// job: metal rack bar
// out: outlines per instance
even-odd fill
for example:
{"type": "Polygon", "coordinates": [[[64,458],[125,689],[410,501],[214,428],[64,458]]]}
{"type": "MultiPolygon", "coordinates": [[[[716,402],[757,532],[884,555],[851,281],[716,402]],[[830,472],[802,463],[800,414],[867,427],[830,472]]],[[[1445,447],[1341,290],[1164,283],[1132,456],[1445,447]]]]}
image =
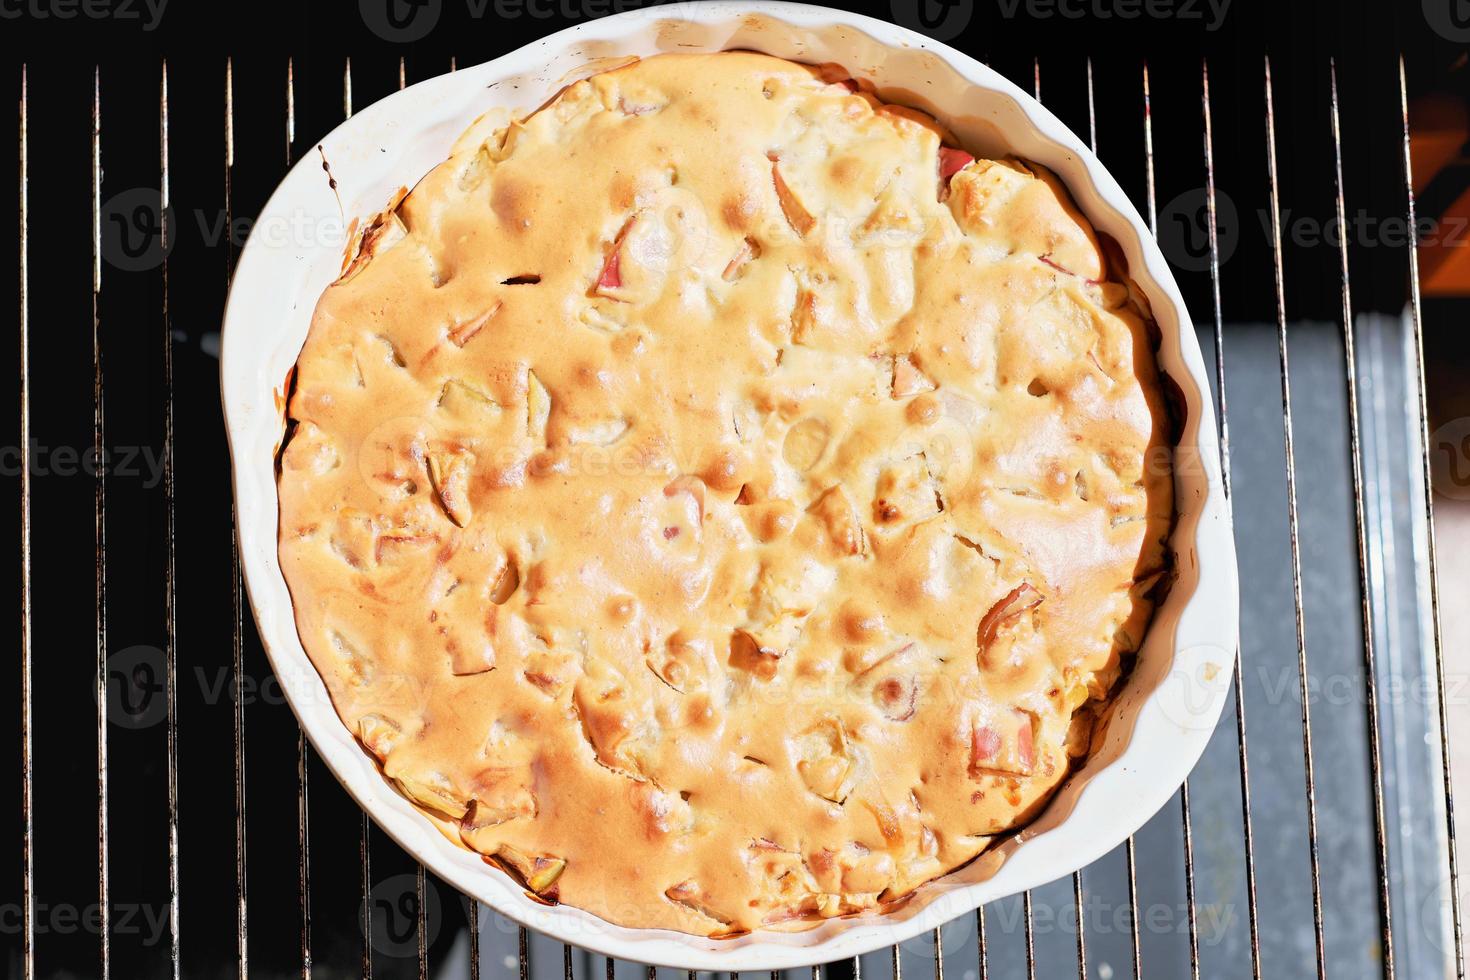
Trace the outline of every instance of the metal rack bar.
{"type": "MultiPolygon", "coordinates": [[[[979,972],[979,980],[989,980],[988,945],[986,931],[986,918],[984,905],[976,909],[977,939],[977,949],[979,972]]],[[[897,950],[895,946],[895,980],[898,980],[897,970],[897,950]]]]}
{"type": "MultiPolygon", "coordinates": [[[[467,895],[469,901],[468,914],[469,954],[469,974],[470,980],[480,980],[481,973],[480,968],[479,901],[473,896],[467,895]]],[[[611,961],[609,961],[609,971],[611,971],[611,961]]]]}
{"type": "MultiPolygon", "coordinates": [[[[1342,284],[1343,334],[1355,524],[1363,630],[1366,709],[1370,771],[1373,799],[1376,868],[1378,877],[1383,971],[1386,980],[1392,980],[1396,973],[1394,955],[1386,823],[1384,806],[1372,606],[1369,579],[1360,419],[1354,320],[1350,284],[1348,235],[1339,234],[1339,244],[1342,284]]],[[[1330,107],[1335,169],[1335,208],[1339,228],[1347,228],[1337,76],[1335,60],[1330,65],[1330,107]]]]}
{"type": "MultiPolygon", "coordinates": [[[[1138,936],[1138,863],[1133,858],[1133,834],[1127,837],[1127,907],[1132,914],[1127,917],[1133,946],[1133,980],[1144,980],[1144,952],[1138,936]]],[[[1027,895],[1028,907],[1026,911],[1026,962],[1029,980],[1035,979],[1036,973],[1035,957],[1030,940],[1030,895],[1027,895]]],[[[1092,108],[1092,60],[1088,58],[1088,117],[1092,130],[1092,151],[1097,154],[1097,119],[1092,108]]],[[[1152,141],[1147,147],[1150,158],[1148,165],[1148,198],[1151,210],[1154,199],[1154,166],[1152,162],[1152,141]]],[[[1148,96],[1147,68],[1145,70],[1144,95],[1145,116],[1147,116],[1148,96]]],[[[1041,101],[1041,81],[1036,83],[1036,101],[1041,101]]],[[[1082,929],[1082,912],[1078,911],[1078,930],[1082,929]]]]}
{"type": "MultiPolygon", "coordinates": [[[[1202,59],[1201,91],[1206,182],[1206,212],[1215,350],[1215,364],[1218,398],[1218,429],[1222,484],[1227,505],[1231,497],[1231,467],[1220,276],[1220,259],[1213,146],[1213,133],[1208,62],[1202,59]]],[[[1243,682],[1242,649],[1237,645],[1233,676],[1236,727],[1240,780],[1241,810],[1253,980],[1262,980],[1262,975],[1254,849],[1254,833],[1252,816],[1243,682]]]]}
{"type": "MultiPolygon", "coordinates": [[[[94,507],[96,666],[94,693],[96,701],[98,899],[99,975],[103,980],[110,978],[111,903],[110,898],[107,678],[106,537],[106,467],[98,465],[94,480],[94,507]]],[[[92,274],[93,448],[96,460],[105,459],[105,412],[102,353],[100,329],[101,257],[101,178],[100,69],[94,65],[91,140],[92,274]]]]}
{"type": "MultiPolygon", "coordinates": [[[[163,485],[164,489],[166,557],[165,576],[165,676],[167,759],[168,849],[170,949],[173,980],[180,980],[181,941],[179,887],[179,834],[177,678],[175,498],[173,373],[173,338],[169,302],[168,221],[161,221],[161,244],[164,256],[161,267],[164,413],[163,485]]],[[[168,65],[166,59],[162,61],[159,93],[160,115],[160,215],[167,215],[170,205],[169,149],[168,65]]]]}
{"type": "Polygon", "coordinates": [[[1031,926],[1033,920],[1032,899],[1032,892],[1028,889],[1023,895],[1023,907],[1026,924],[1025,937],[1026,973],[1028,980],[1036,980],[1036,965],[1034,932],[1031,926]]]}
{"type": "Polygon", "coordinates": [[[295,95],[294,72],[294,57],[288,56],[286,78],[286,104],[287,114],[286,123],[285,146],[286,163],[288,167],[292,164],[292,149],[295,139],[295,95]]]}
{"type": "MultiPolygon", "coordinates": [[[[364,980],[372,980],[373,972],[372,919],[371,828],[370,819],[365,809],[362,814],[360,842],[361,888],[363,902],[362,923],[363,934],[362,973],[364,980]]],[[[353,113],[351,56],[345,59],[342,81],[343,120],[350,119],[353,113]]]]}
{"type": "Polygon", "coordinates": [[[1309,689],[1298,521],[1295,460],[1286,319],[1279,183],[1276,152],[1274,102],[1269,57],[1266,57],[1264,77],[1271,228],[1282,395],[1288,516],[1296,631],[1298,676],[1301,696],[1301,715],[1310,863],[1312,883],[1317,976],[1326,977],[1326,969],[1316,811],[1315,778],[1313,759],[1309,689]]]}
{"type": "MultiPolygon", "coordinates": [[[[468,926],[470,934],[470,980],[480,980],[479,919],[480,905],[477,899],[472,896],[467,896],[469,900],[468,926]]],[[[613,961],[609,959],[607,965],[607,980],[613,980],[613,961]]],[[[449,71],[453,74],[457,69],[456,60],[452,55],[449,60],[449,71]]],[[[402,60],[400,60],[400,75],[402,72],[402,60]]],[[[568,973],[569,979],[572,974],[568,973]]]]}
{"type": "MultiPolygon", "coordinates": [[[[236,848],[235,859],[237,974],[238,980],[246,980],[249,971],[248,953],[247,818],[245,762],[245,733],[243,647],[243,601],[239,549],[232,506],[232,524],[230,536],[230,575],[232,608],[231,643],[234,695],[232,702],[236,848]]],[[[232,58],[226,58],[224,92],[225,109],[224,186],[226,228],[233,220],[234,111],[232,58]]],[[[232,277],[234,264],[233,244],[226,235],[226,286],[232,277]]]]}
{"type": "Polygon", "coordinates": [[[1075,906],[1077,911],[1077,937],[1076,937],[1079,980],[1087,980],[1088,975],[1084,920],[1084,892],[1081,873],[1079,869],[1073,876],[1075,906]]]}
{"type": "Polygon", "coordinates": [[[420,862],[417,868],[415,885],[416,889],[416,930],[418,971],[420,980],[428,980],[428,956],[426,910],[426,873],[424,867],[420,862]]]}
{"type": "MultiPolygon", "coordinates": [[[[1088,974],[1085,932],[1085,902],[1082,869],[1078,868],[1073,874],[1074,900],[1076,910],[1078,974],[1079,980],[1087,980],[1088,974]]],[[[1085,60],[1086,78],[1086,100],[1088,120],[1089,145],[1095,157],[1098,151],[1095,99],[1095,90],[1092,59],[1088,56],[1085,60]]]]}
{"type": "Polygon", "coordinates": [[[1089,144],[1095,157],[1098,152],[1093,66],[1090,56],[1085,59],[1086,70],[1088,118],[1089,130],[1089,144]]]}
{"type": "Polygon", "coordinates": [[[372,980],[373,974],[372,941],[372,892],[370,846],[370,821],[365,809],[361,817],[360,853],[362,906],[361,921],[363,940],[361,959],[361,975],[364,980],[372,980]]]}
{"type": "MultiPolygon", "coordinates": [[[[310,852],[309,761],[310,747],[303,729],[298,728],[297,755],[298,898],[299,918],[300,980],[311,980],[313,969],[311,938],[312,928],[310,892],[310,852]]],[[[294,58],[288,57],[286,69],[286,119],[284,153],[287,170],[293,163],[293,145],[295,138],[295,95],[294,58]]]]}
{"type": "Polygon", "coordinates": [[[22,974],[25,980],[34,980],[35,901],[34,897],[33,792],[32,737],[33,733],[32,644],[31,618],[32,606],[30,549],[31,535],[30,386],[29,381],[28,212],[28,79],[26,66],[22,65],[18,115],[19,171],[18,206],[18,279],[20,423],[20,467],[21,684],[22,899],[22,974]]]}
{"type": "MultiPolygon", "coordinates": [[[[1028,888],[1023,897],[1024,923],[1024,936],[1027,954],[1027,972],[1028,980],[1035,980],[1034,943],[1034,922],[1031,892],[1028,888]]],[[[1033,95],[1039,104],[1041,101],[1041,80],[1039,56],[1033,56],[1033,95]]],[[[937,971],[936,980],[942,980],[942,950],[938,942],[940,930],[936,928],[936,965],[937,971]]]]}
{"type": "MultiPolygon", "coordinates": [[[[1187,775],[1180,787],[1181,823],[1182,841],[1185,869],[1186,907],[1190,960],[1190,973],[1192,980],[1200,980],[1200,960],[1192,824],[1189,793],[1189,780],[1187,775]]],[[[1142,69],[1143,113],[1147,212],[1150,232],[1156,241],[1158,236],[1152,116],[1149,67],[1145,60],[1142,69]]]]}
{"type": "MultiPolygon", "coordinates": [[[[1142,980],[1142,956],[1137,913],[1137,883],[1134,836],[1130,835],[1125,843],[1127,880],[1129,898],[1131,942],[1134,980],[1142,980]]],[[[1087,98],[1090,146],[1095,156],[1098,149],[1093,71],[1090,56],[1086,61],[1087,98]]],[[[1074,873],[1074,890],[1077,896],[1079,944],[1079,977],[1086,977],[1085,948],[1081,933],[1085,930],[1080,871],[1074,873]]],[[[1031,933],[1031,917],[1028,893],[1026,905],[1028,977],[1035,977],[1034,948],[1031,933]]],[[[1153,204],[1152,143],[1148,136],[1148,170],[1149,204],[1151,219],[1153,204]]],[[[1145,116],[1147,119],[1148,92],[1145,66],[1145,116]]],[[[1035,82],[1036,98],[1040,101],[1039,73],[1035,82]]]]}
{"type": "Polygon", "coordinates": [[[1151,235],[1157,240],[1157,224],[1153,137],[1152,132],[1150,84],[1148,64],[1145,60],[1142,67],[1142,83],[1146,192],[1147,216],[1151,235]]]}
{"type": "MultiPolygon", "coordinates": [[[[467,892],[465,896],[468,902],[467,915],[467,929],[469,936],[469,972],[470,980],[479,980],[480,974],[479,901],[467,892]]],[[[565,980],[573,980],[572,962],[572,946],[564,944],[565,980]]],[[[398,88],[401,92],[407,86],[406,67],[406,59],[400,55],[398,66],[398,88]]],[[[421,976],[426,976],[427,962],[425,957],[421,961],[421,976]]],[[[422,908],[422,894],[420,900],[421,909],[420,928],[421,936],[423,931],[422,908]]],[[[421,864],[418,872],[422,878],[424,870],[421,864]]],[[[450,71],[454,70],[453,58],[451,58],[450,71]]]]}
{"type": "Polygon", "coordinates": [[[310,980],[312,973],[310,882],[308,764],[309,748],[303,731],[299,731],[297,767],[298,783],[297,815],[298,819],[298,895],[300,935],[301,980],[310,980]]]}
{"type": "Polygon", "coordinates": [[[1437,701],[1442,774],[1445,806],[1449,904],[1451,909],[1454,962],[1457,978],[1465,978],[1465,965],[1450,746],[1433,506],[1433,489],[1430,471],[1428,413],[1426,395],[1421,293],[1417,252],[1418,238],[1416,203],[1412,181],[1412,165],[1405,62],[1400,55],[1398,67],[1403,141],[1403,157],[1409,236],[1410,292],[1415,362],[1418,390],[1418,419],[1422,488],[1427,526],[1426,555],[1429,575],[1430,609],[1437,688],[1437,701]]]}

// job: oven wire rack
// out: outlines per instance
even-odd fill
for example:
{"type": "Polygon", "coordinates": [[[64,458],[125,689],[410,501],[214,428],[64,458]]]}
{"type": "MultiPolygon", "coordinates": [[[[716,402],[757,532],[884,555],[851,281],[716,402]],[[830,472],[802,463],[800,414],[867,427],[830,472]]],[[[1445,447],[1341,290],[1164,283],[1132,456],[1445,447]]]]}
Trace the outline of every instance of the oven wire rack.
{"type": "MultiPolygon", "coordinates": [[[[1402,58],[1397,65],[1404,210],[1411,236],[1405,252],[1411,294],[1403,338],[1409,382],[1412,453],[1421,471],[1409,475],[1421,498],[1412,502],[1422,521],[1423,577],[1416,610],[1427,624],[1427,660],[1434,674],[1426,740],[1437,755],[1433,853],[1439,863],[1444,914],[1423,916],[1439,932],[1440,961],[1427,960],[1435,975],[1465,977],[1444,658],[1430,482],[1428,415],[1423,387],[1423,339],[1407,92],[1402,58]]],[[[1361,598],[1363,674],[1373,834],[1371,859],[1376,881],[1376,967],[1383,976],[1429,976],[1422,953],[1412,974],[1400,968],[1391,857],[1396,817],[1386,806],[1385,780],[1395,764],[1386,747],[1378,682],[1385,676],[1377,644],[1386,614],[1373,599],[1384,594],[1373,565],[1380,516],[1366,459],[1356,316],[1349,275],[1349,238],[1340,236],[1343,361],[1336,370],[1345,391],[1358,585],[1361,598]]],[[[20,543],[21,596],[19,695],[23,746],[20,806],[23,818],[20,975],[29,980],[47,974],[35,957],[37,878],[47,874],[32,848],[36,814],[52,803],[35,799],[32,749],[36,706],[33,682],[30,294],[35,285],[27,236],[33,219],[28,124],[31,96],[26,68],[21,71],[18,121],[20,543]]],[[[181,954],[189,942],[188,909],[180,889],[180,739],[184,730],[177,699],[181,665],[177,630],[174,350],[167,241],[160,275],[159,337],[164,383],[163,509],[166,517],[164,650],[168,875],[167,960],[174,980],[182,977],[181,954]]],[[[234,812],[233,910],[239,979],[250,976],[249,902],[294,900],[299,911],[299,977],[310,980],[319,965],[313,960],[312,752],[303,734],[296,737],[296,895],[261,898],[248,890],[247,815],[251,797],[246,784],[248,742],[244,698],[232,697],[234,812]]],[[[1269,58],[1261,68],[1295,642],[1295,681],[1304,692],[1309,682],[1286,290],[1289,277],[1282,261],[1282,196],[1276,154],[1276,116],[1269,58]]],[[[97,900],[100,922],[97,974],[106,980],[112,973],[110,805],[116,802],[117,788],[109,783],[107,512],[109,481],[105,466],[94,475],[97,900]]],[[[558,965],[530,953],[540,940],[521,927],[514,933],[513,955],[488,962],[482,954],[483,913],[477,902],[466,901],[467,932],[450,954],[463,961],[430,963],[429,890],[439,890],[420,864],[412,877],[416,923],[413,957],[419,978],[554,975],[558,965]]],[[[1231,495],[1230,418],[1226,396],[1226,343],[1208,63],[1202,63],[1198,79],[1202,134],[1212,308],[1201,313],[1202,339],[1212,340],[1223,479],[1231,495]]],[[[945,949],[946,936],[936,928],[918,957],[896,946],[887,952],[812,969],[812,977],[913,976],[918,967],[942,980],[947,965],[964,964],[964,976],[983,978],[1002,975],[993,959],[986,909],[976,910],[971,950],[945,949]]],[[[1246,699],[1241,695],[1254,650],[1238,650],[1233,677],[1240,831],[1244,843],[1239,871],[1248,911],[1248,974],[1256,980],[1272,973],[1263,968],[1259,901],[1258,829],[1253,821],[1253,774],[1247,749],[1246,699]]],[[[103,293],[103,81],[100,69],[92,73],[91,138],[93,447],[100,457],[108,447],[100,307],[103,293]]],[[[1333,912],[1323,895],[1311,697],[1299,697],[1307,850],[1311,878],[1311,939],[1299,975],[1328,976],[1324,918],[1333,912]]],[[[1180,787],[1177,843],[1182,853],[1188,971],[1191,978],[1201,977],[1201,933],[1196,881],[1195,815],[1191,810],[1190,780],[1180,787]]],[[[362,977],[371,977],[375,969],[371,824],[364,813],[358,831],[361,878],[342,901],[359,901],[362,977]]],[[[1125,931],[1127,967],[1136,978],[1146,974],[1138,914],[1140,864],[1132,838],[1123,847],[1128,915],[1125,931]]],[[[227,222],[232,218],[235,173],[235,74],[232,60],[222,65],[223,191],[227,222]]],[[[233,584],[230,665],[234,679],[244,679],[247,654],[246,613],[234,534],[230,540],[233,584]]],[[[1350,196],[1345,188],[1336,65],[1324,66],[1324,84],[1329,92],[1337,220],[1344,222],[1350,196]]],[[[169,63],[161,63],[158,79],[158,189],[165,211],[170,203],[169,63]]],[[[641,967],[615,963],[563,946],[559,967],[565,979],[640,975],[641,967]]],[[[1076,976],[1089,977],[1088,871],[1077,871],[1069,883],[1077,924],[1074,944],[1076,976]]],[[[1147,216],[1157,235],[1149,67],[1141,69],[1147,216]]],[[[287,131],[282,135],[282,163],[289,165],[296,145],[296,68],[290,60],[281,79],[287,131]]],[[[1038,940],[1031,892],[1021,898],[1025,976],[1038,976],[1038,940]]],[[[1086,61],[1088,133],[1097,151],[1092,59],[1086,61]]],[[[342,67],[342,116],[352,115],[352,63],[342,67]]],[[[1041,62],[1033,62],[1033,94],[1041,98],[1041,62]]],[[[403,60],[399,62],[398,87],[408,82],[403,60]]],[[[227,257],[226,280],[233,268],[233,248],[227,257]]],[[[1092,973],[1108,980],[1114,967],[1092,973]]]]}

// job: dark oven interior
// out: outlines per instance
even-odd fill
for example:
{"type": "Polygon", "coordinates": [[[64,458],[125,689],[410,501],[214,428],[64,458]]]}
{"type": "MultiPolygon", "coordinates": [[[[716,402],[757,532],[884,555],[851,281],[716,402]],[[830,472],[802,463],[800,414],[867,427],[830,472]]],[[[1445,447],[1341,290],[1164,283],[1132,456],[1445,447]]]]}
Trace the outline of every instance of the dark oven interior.
{"type": "MultiPolygon", "coordinates": [[[[1466,594],[1448,529],[1470,497],[1470,431],[1461,296],[1470,291],[1465,259],[1466,19],[1455,3],[1352,5],[1209,0],[890,0],[863,11],[918,29],[982,59],[1042,100],[1093,147],[1155,228],[1194,318],[1225,427],[1242,585],[1240,668],[1213,743],[1184,790],[1125,846],[1071,877],[993,905],[901,946],[821,968],[830,976],[915,976],[1463,976],[1448,745],[1467,667],[1447,623],[1466,594]]],[[[9,107],[0,184],[15,189],[0,264],[17,271],[4,323],[20,365],[0,382],[14,413],[5,447],[6,545],[21,567],[0,748],[7,764],[0,880],[0,960],[8,977],[641,977],[655,974],[530,934],[433,878],[369,822],[304,743],[259,644],[233,561],[231,491],[218,388],[219,322],[233,263],[275,182],[346,114],[415,81],[498,56],[564,26],[634,6],[617,0],[327,0],[306,4],[114,0],[0,0],[0,88],[9,107]]]]}

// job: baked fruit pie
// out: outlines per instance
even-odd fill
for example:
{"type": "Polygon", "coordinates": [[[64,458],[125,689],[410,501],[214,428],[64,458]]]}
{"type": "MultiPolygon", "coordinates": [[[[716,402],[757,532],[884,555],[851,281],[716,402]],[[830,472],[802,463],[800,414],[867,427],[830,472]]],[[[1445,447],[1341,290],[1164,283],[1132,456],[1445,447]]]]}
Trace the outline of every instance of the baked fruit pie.
{"type": "Polygon", "coordinates": [[[1171,431],[1149,325],[1118,266],[1051,174],[1015,160],[973,160],[927,116],[882,101],[841,74],[749,53],[655,56],[575,83],[527,118],[478,121],[447,160],[367,225],[343,274],[321,297],[295,373],[279,479],[279,551],[301,638],[345,722],[398,788],[449,832],[545,900],[572,904],[616,923],[720,936],[888,907],[1032,818],[1082,756],[1169,577],[1165,540],[1172,525],[1171,431]]]}

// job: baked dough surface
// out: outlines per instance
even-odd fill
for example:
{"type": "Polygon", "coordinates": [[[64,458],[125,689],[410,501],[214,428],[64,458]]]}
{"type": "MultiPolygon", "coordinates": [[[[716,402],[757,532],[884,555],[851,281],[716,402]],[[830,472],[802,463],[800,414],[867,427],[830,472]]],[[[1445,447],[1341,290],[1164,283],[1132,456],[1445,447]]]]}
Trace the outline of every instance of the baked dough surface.
{"type": "Polygon", "coordinates": [[[962,162],[931,121],[811,68],[751,53],[658,56],[575,83],[529,118],[476,123],[450,158],[369,227],[353,264],[322,296],[298,364],[280,473],[280,556],[303,642],[346,723],[402,791],[535,892],[625,925],[722,935],[882,907],[970,859],[1035,813],[1086,750],[1092,721],[1148,623],[1173,515],[1169,425],[1146,323],[1108,270],[1098,241],[1054,177],[1014,161],[962,162]]]}

